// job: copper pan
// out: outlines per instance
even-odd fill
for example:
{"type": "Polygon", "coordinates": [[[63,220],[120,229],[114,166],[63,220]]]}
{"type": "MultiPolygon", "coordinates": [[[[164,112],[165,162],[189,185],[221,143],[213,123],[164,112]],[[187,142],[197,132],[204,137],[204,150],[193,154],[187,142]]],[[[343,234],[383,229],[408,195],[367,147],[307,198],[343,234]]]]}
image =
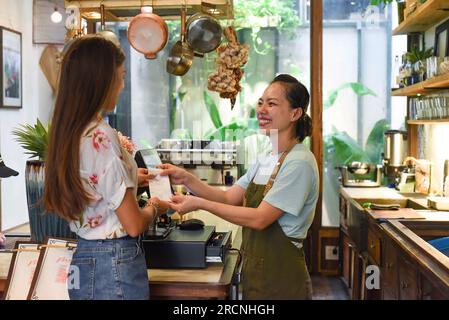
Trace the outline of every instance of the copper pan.
{"type": "Polygon", "coordinates": [[[153,13],[147,12],[142,9],[142,13],[134,17],[130,22],[128,30],[128,39],[132,47],[137,51],[145,55],[146,58],[150,59],[154,59],[157,57],[157,53],[163,49],[167,43],[168,39],[168,27],[164,20],[159,16],[153,13]]]}

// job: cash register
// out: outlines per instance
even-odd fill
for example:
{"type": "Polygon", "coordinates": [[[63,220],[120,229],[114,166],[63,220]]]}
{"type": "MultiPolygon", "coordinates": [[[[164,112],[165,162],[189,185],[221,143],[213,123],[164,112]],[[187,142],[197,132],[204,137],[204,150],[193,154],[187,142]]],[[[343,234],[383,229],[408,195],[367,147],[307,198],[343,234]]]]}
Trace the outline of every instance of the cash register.
{"type": "Polygon", "coordinates": [[[149,239],[144,237],[143,242],[147,267],[160,269],[171,268],[206,268],[208,263],[224,263],[228,250],[231,246],[231,231],[225,232],[216,232],[215,226],[204,226],[204,228],[196,230],[183,230],[175,225],[164,239],[149,239]]]}

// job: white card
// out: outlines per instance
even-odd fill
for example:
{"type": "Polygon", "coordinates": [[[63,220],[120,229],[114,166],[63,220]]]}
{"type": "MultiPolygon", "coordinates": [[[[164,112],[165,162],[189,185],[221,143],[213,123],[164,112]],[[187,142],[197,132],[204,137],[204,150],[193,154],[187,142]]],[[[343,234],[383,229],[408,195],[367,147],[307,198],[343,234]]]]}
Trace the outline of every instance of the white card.
{"type": "Polygon", "coordinates": [[[170,181],[168,176],[160,176],[159,173],[162,170],[149,170],[149,172],[153,174],[157,174],[155,178],[149,180],[149,186],[151,197],[156,197],[164,201],[169,201],[172,195],[171,186],[170,181]]]}

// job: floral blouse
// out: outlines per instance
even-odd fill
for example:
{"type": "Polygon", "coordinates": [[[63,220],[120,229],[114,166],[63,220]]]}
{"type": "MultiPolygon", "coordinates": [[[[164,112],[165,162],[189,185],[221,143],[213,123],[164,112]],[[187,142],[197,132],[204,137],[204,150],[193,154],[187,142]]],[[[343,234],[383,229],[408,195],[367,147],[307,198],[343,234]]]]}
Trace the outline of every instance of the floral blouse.
{"type": "Polygon", "coordinates": [[[82,181],[85,188],[91,196],[92,200],[78,220],[70,223],[70,229],[80,237],[88,240],[121,238],[127,235],[115,212],[120,205],[128,188],[134,188],[134,192],[137,193],[137,166],[132,155],[121,146],[118,133],[105,122],[101,121],[90,124],[82,136],[80,144],[80,172],[82,181]]]}

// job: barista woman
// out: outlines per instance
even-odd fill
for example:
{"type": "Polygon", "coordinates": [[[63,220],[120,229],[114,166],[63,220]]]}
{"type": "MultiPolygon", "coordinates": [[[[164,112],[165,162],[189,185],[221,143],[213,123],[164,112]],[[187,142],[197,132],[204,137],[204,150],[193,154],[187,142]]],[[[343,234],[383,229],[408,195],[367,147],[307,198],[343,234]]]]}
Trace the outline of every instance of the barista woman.
{"type": "Polygon", "coordinates": [[[149,299],[149,294],[147,270],[143,252],[138,237],[158,215],[165,211],[169,206],[155,199],[144,209],[139,208],[136,199],[137,186],[145,184],[152,177],[147,173],[138,171],[133,157],[120,143],[118,134],[101,117],[102,111],[112,111],[124,86],[125,69],[124,64],[125,56],[120,48],[109,41],[97,36],[91,37],[87,36],[74,41],[63,58],[59,86],[50,134],[49,150],[47,155],[44,199],[46,208],[69,221],[71,230],[78,235],[78,243],[71,265],[79,270],[79,286],[69,287],[69,295],[71,299],[119,300],[128,299],[149,299]]]}
{"type": "Polygon", "coordinates": [[[242,253],[243,257],[243,298],[248,299],[311,299],[310,277],[306,267],[302,243],[313,220],[319,190],[317,165],[314,156],[301,142],[311,134],[312,120],[306,113],[309,102],[309,94],[306,88],[291,75],[279,75],[269,85],[258,102],[257,115],[260,127],[271,137],[277,137],[278,141],[272,141],[278,148],[270,154],[259,158],[246,174],[239,179],[235,185],[226,191],[209,186],[184,170],[171,165],[162,165],[164,175],[169,175],[173,184],[183,184],[198,197],[178,195],[173,196],[171,207],[181,214],[200,209],[206,210],[230,222],[243,227],[242,253]]]}

